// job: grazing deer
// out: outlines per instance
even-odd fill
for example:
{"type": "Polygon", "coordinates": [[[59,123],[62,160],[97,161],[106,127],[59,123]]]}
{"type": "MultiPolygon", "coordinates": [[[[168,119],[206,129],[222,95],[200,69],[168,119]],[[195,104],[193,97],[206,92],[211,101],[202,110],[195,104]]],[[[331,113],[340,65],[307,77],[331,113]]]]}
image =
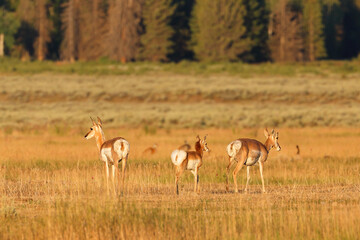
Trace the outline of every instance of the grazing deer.
{"type": "Polygon", "coordinates": [[[199,169],[202,165],[203,151],[209,152],[206,140],[206,135],[203,140],[197,135],[197,141],[195,144],[195,151],[174,150],[171,155],[171,159],[173,163],[176,167],[176,174],[175,181],[176,189],[176,193],[179,194],[178,185],[178,181],[184,170],[190,170],[194,176],[194,192],[199,191],[199,177],[198,173],[199,169]]]}
{"type": "Polygon", "coordinates": [[[146,154],[152,155],[156,153],[157,149],[157,144],[155,144],[151,147],[149,147],[144,150],[142,154],[143,155],[148,155],[146,154]]]}
{"type": "Polygon", "coordinates": [[[235,193],[239,192],[236,179],[237,174],[244,165],[248,166],[247,167],[247,180],[245,190],[247,192],[248,185],[250,178],[250,167],[254,165],[258,162],[259,166],[262,183],[262,191],[265,193],[264,181],[263,176],[263,165],[267,159],[270,149],[274,147],[280,152],[281,148],[278,142],[278,131],[276,134],[273,129],[270,135],[267,129],[265,129],[264,132],[266,139],[264,144],[256,140],[252,139],[239,139],[232,142],[227,146],[227,151],[229,158],[229,164],[227,168],[227,178],[226,189],[228,192],[229,178],[230,167],[231,168],[235,162],[237,163],[233,173],[234,182],[235,186],[235,193]]]}
{"type": "Polygon", "coordinates": [[[191,148],[191,146],[187,143],[186,139],[184,143],[184,144],[179,147],[178,150],[189,151],[191,148]]]}
{"type": "Polygon", "coordinates": [[[116,196],[115,183],[115,172],[118,179],[118,193],[120,189],[120,175],[118,167],[118,163],[122,161],[122,188],[124,188],[124,183],[126,164],[128,157],[130,149],[130,144],[124,138],[118,137],[105,141],[105,137],[102,128],[102,123],[101,118],[97,117],[98,122],[97,123],[91,118],[93,124],[89,132],[85,136],[86,140],[95,137],[96,143],[99,150],[100,156],[100,160],[104,162],[106,174],[107,190],[108,195],[109,193],[109,166],[113,167],[112,168],[112,173],[113,191],[116,196]]]}

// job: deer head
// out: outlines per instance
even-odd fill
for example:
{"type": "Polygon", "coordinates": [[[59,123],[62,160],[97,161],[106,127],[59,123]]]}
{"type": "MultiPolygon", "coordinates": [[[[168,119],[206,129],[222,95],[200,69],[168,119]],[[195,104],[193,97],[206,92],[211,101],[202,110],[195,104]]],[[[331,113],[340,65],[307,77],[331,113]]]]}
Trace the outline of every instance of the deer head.
{"type": "Polygon", "coordinates": [[[268,152],[271,148],[275,147],[278,152],[279,150],[280,152],[281,148],[278,142],[278,137],[279,133],[274,131],[274,128],[270,134],[267,129],[264,129],[264,134],[267,139],[266,141],[268,148],[268,152]]]}
{"type": "Polygon", "coordinates": [[[208,136],[204,136],[204,138],[202,141],[199,137],[201,147],[203,151],[209,152],[209,148],[207,146],[206,137],[208,136]]]}
{"type": "Polygon", "coordinates": [[[90,127],[90,130],[85,136],[86,139],[90,139],[95,136],[101,136],[103,135],[102,130],[102,122],[100,118],[98,116],[97,118],[98,122],[96,123],[90,116],[90,118],[92,122],[92,127],[90,127]]]}

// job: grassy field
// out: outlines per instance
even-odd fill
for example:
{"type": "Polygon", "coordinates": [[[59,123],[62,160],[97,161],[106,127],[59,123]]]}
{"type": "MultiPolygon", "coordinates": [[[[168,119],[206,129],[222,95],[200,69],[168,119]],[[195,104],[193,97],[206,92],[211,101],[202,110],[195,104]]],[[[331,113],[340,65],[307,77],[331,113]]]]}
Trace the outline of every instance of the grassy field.
{"type": "MultiPolygon", "coordinates": [[[[257,165],[251,169],[250,194],[242,193],[246,179],[245,168],[240,172],[238,179],[240,194],[225,191],[225,169],[228,163],[224,149],[228,143],[238,137],[249,137],[264,140],[262,129],[193,129],[157,130],[156,134],[150,134],[141,129],[108,129],[105,124],[105,133],[108,139],[117,136],[126,137],[132,145],[127,172],[125,192],[121,198],[108,197],[105,190],[103,165],[98,159],[94,140],[86,141],[79,129],[72,129],[60,136],[54,132],[25,133],[21,131],[13,131],[11,135],[2,133],[0,151],[0,239],[7,239],[145,239],[303,239],[357,239],[360,232],[360,222],[358,215],[360,208],[360,154],[357,150],[360,143],[360,128],[280,128],[281,152],[272,151],[264,169],[267,194],[261,194],[261,183],[257,165]],[[193,176],[188,171],[182,176],[179,197],[174,194],[174,168],[169,157],[171,151],[186,140],[193,143],[196,134],[208,134],[208,143],[211,153],[204,156],[204,165],[200,170],[200,194],[193,194],[193,176]],[[142,150],[156,142],[160,146],[154,155],[142,156],[142,150]],[[296,145],[300,145],[301,155],[296,157],[296,145]]],[[[233,186],[231,177],[231,191],[233,186]]]]}
{"type": "Polygon", "coordinates": [[[253,65],[230,63],[207,64],[184,62],[177,64],[130,63],[125,65],[107,61],[87,63],[22,62],[12,59],[0,59],[0,239],[278,239],[358,239],[360,234],[360,150],[360,65],[359,61],[341,62],[321,62],[298,64],[266,64],[253,65]],[[243,193],[247,171],[243,168],[238,176],[240,194],[234,194],[232,178],[229,192],[225,192],[225,169],[228,163],[225,149],[228,143],[240,136],[264,140],[263,127],[274,128],[280,131],[279,141],[282,148],[281,152],[272,151],[264,168],[266,194],[261,194],[261,184],[258,167],[251,168],[250,194],[243,193]],[[91,124],[89,116],[102,118],[107,139],[118,136],[125,137],[131,145],[124,195],[118,198],[107,196],[104,181],[104,165],[99,161],[95,141],[85,141],[84,136],[91,124]],[[186,141],[193,144],[197,134],[208,135],[208,143],[211,153],[204,155],[204,164],[200,170],[200,194],[193,193],[193,175],[187,171],[181,178],[180,195],[175,196],[174,179],[174,167],[170,160],[170,152],[186,141]],[[159,146],[155,155],[142,155],[143,150],[155,143],[159,146]],[[301,155],[296,155],[296,145],[300,145],[301,155]]]}
{"type": "Polygon", "coordinates": [[[118,64],[85,63],[67,64],[58,66],[54,63],[14,63],[14,67],[34,69],[30,73],[25,70],[15,73],[7,69],[12,61],[0,66],[0,83],[2,87],[0,93],[1,110],[0,127],[10,131],[14,128],[24,128],[36,126],[54,128],[81,127],[87,122],[90,115],[100,115],[111,127],[124,126],[138,126],[153,129],[163,128],[167,129],[178,128],[207,128],[211,127],[232,128],[273,126],[292,127],[314,127],[318,126],[333,127],[360,127],[360,92],[359,88],[360,62],[321,62],[305,65],[283,65],[265,64],[259,65],[229,64],[205,64],[203,71],[192,71],[193,68],[200,69],[200,63],[186,63],[163,65],[141,63],[124,65],[118,64]],[[131,68],[128,74],[119,74],[110,67],[131,68]],[[110,68],[106,75],[101,72],[91,73],[91,68],[110,68]],[[62,70],[68,66],[77,69],[72,75],[62,70]],[[86,74],[81,73],[82,66],[84,66],[86,74]],[[230,66],[239,71],[229,71],[230,66]],[[145,72],[136,69],[147,68],[145,72]]]}

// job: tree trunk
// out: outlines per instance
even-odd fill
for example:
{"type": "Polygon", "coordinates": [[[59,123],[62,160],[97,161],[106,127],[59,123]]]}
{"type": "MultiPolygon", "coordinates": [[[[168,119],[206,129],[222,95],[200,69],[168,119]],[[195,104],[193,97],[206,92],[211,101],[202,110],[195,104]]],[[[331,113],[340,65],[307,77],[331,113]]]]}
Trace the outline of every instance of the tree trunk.
{"type": "Polygon", "coordinates": [[[2,33],[0,33],[0,57],[4,56],[4,34],[2,33]]]}
{"type": "Polygon", "coordinates": [[[44,47],[45,41],[45,37],[46,31],[45,26],[46,16],[45,9],[45,5],[43,0],[41,0],[38,2],[39,20],[38,32],[39,34],[38,39],[37,58],[39,61],[43,61],[44,59],[45,51],[44,47]]]}
{"type": "Polygon", "coordinates": [[[309,40],[308,38],[309,44],[309,60],[311,61],[315,61],[315,55],[314,38],[314,26],[313,17],[313,13],[314,12],[310,11],[309,21],[309,40]]]}
{"type": "Polygon", "coordinates": [[[284,61],[285,59],[285,49],[286,41],[285,43],[286,35],[286,30],[287,32],[286,25],[287,24],[286,17],[286,4],[287,6],[286,0],[281,0],[280,5],[280,42],[279,51],[280,61],[284,61]]]}

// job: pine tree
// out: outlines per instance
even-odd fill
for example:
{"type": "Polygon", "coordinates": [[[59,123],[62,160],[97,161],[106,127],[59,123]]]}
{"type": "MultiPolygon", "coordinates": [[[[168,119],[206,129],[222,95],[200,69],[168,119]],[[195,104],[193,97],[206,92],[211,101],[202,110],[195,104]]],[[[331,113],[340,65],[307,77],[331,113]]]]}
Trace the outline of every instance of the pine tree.
{"type": "Polygon", "coordinates": [[[323,0],[323,8],[324,30],[324,35],[326,51],[329,58],[334,59],[338,59],[342,57],[341,50],[341,44],[343,37],[343,28],[342,24],[343,18],[344,13],[340,6],[340,0],[323,0]]]}
{"type": "Polygon", "coordinates": [[[46,0],[36,0],[36,10],[38,14],[37,13],[36,20],[36,27],[38,34],[38,36],[36,40],[35,45],[37,60],[41,61],[45,59],[47,52],[47,44],[50,39],[50,22],[48,18],[47,13],[48,12],[46,4],[46,0]]]}
{"type": "Polygon", "coordinates": [[[172,0],[176,7],[171,21],[171,25],[174,30],[174,33],[171,39],[173,43],[172,52],[170,55],[170,59],[175,61],[179,61],[183,59],[193,59],[194,55],[190,45],[191,43],[191,36],[190,23],[191,15],[195,1],[193,0],[172,0]]]}
{"type": "Polygon", "coordinates": [[[243,0],[202,0],[197,2],[194,8],[192,23],[192,27],[194,50],[197,59],[201,60],[220,61],[234,61],[238,60],[240,55],[251,49],[251,40],[246,37],[246,28],[244,24],[244,19],[246,15],[246,9],[242,1],[243,0]]]}
{"type": "Polygon", "coordinates": [[[35,49],[36,45],[35,43],[37,39],[38,33],[36,26],[36,4],[35,0],[20,0],[16,10],[16,15],[20,20],[21,24],[18,31],[16,35],[16,41],[17,45],[16,50],[16,54],[24,60],[28,60],[36,54],[35,49]]]}
{"type": "Polygon", "coordinates": [[[170,39],[174,33],[173,29],[170,25],[171,17],[174,12],[175,7],[170,5],[172,0],[145,0],[143,11],[143,16],[145,28],[145,33],[141,36],[142,49],[141,58],[146,60],[157,61],[168,61],[168,56],[171,52],[172,43],[170,39]]]}
{"type": "Polygon", "coordinates": [[[243,0],[246,7],[247,13],[245,19],[245,23],[247,35],[251,40],[251,46],[252,46],[251,50],[248,54],[243,57],[243,60],[247,61],[256,62],[268,60],[270,58],[269,54],[268,43],[267,44],[268,38],[268,31],[269,15],[266,6],[265,0],[243,0]]]}
{"type": "Polygon", "coordinates": [[[285,61],[304,61],[304,45],[303,32],[301,27],[302,17],[301,8],[295,3],[288,0],[279,0],[273,2],[269,20],[269,26],[268,30],[269,38],[269,47],[271,52],[271,56],[272,60],[284,62],[285,61]]]}
{"type": "Polygon", "coordinates": [[[141,20],[142,0],[109,0],[108,22],[107,31],[106,42],[107,46],[106,48],[107,56],[111,59],[123,62],[123,63],[137,59],[140,43],[140,38],[141,28],[140,24],[141,20]]]}
{"type": "Polygon", "coordinates": [[[0,7],[0,33],[1,37],[0,56],[2,56],[2,54],[9,54],[15,43],[15,34],[18,29],[20,25],[20,21],[16,18],[14,13],[5,9],[4,7],[0,7]]]}
{"type": "Polygon", "coordinates": [[[305,45],[306,55],[308,60],[313,61],[320,58],[326,57],[326,53],[324,41],[323,31],[324,27],[322,21],[322,16],[321,5],[319,0],[306,0],[304,3],[304,8],[303,12],[304,16],[303,21],[305,37],[305,45]]]}
{"type": "Polygon", "coordinates": [[[76,60],[78,56],[77,52],[78,40],[79,40],[78,33],[78,18],[79,14],[78,9],[78,0],[69,0],[68,2],[63,5],[65,9],[62,15],[63,29],[64,33],[64,37],[61,48],[61,58],[64,60],[68,60],[72,62],[76,60]]]}

